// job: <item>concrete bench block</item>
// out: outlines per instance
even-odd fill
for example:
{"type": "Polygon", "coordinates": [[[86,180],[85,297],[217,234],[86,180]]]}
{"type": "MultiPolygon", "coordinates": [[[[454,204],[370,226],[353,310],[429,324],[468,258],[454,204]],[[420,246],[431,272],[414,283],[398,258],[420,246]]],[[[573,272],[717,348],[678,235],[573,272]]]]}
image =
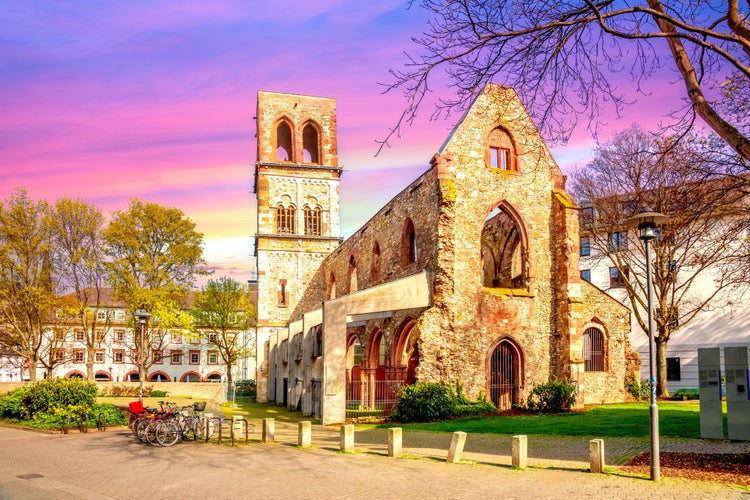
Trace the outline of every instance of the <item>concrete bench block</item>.
{"type": "Polygon", "coordinates": [[[453,432],[453,434],[450,447],[447,458],[447,461],[451,463],[456,463],[460,461],[462,456],[467,434],[461,431],[453,432]]]}
{"type": "Polygon", "coordinates": [[[527,435],[517,435],[512,437],[512,465],[514,468],[525,469],[528,463],[527,458],[527,435]]]}
{"type": "Polygon", "coordinates": [[[593,439],[589,441],[589,447],[590,469],[592,473],[603,473],[605,465],[604,447],[604,443],[603,439],[593,439]]]}
{"type": "Polygon", "coordinates": [[[273,418],[264,418],[262,428],[262,443],[273,443],[275,438],[274,439],[275,429],[275,422],[273,418]]]}
{"type": "Polygon", "coordinates": [[[311,421],[300,421],[298,428],[298,446],[303,447],[311,447],[311,421]]]}
{"type": "Polygon", "coordinates": [[[402,428],[388,428],[388,457],[400,457],[402,454],[402,428]]]}
{"type": "Polygon", "coordinates": [[[354,452],[354,425],[352,424],[341,425],[340,442],[340,450],[344,452],[350,453],[354,452]]]}

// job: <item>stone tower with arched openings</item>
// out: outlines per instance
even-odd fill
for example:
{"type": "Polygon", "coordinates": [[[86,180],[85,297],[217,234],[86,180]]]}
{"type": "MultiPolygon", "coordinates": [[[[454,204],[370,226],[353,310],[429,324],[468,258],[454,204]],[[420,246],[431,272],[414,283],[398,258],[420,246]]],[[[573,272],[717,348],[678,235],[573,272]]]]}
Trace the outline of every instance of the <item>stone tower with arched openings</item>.
{"type": "Polygon", "coordinates": [[[254,191],[257,197],[257,232],[255,236],[255,252],[258,272],[257,335],[258,397],[260,402],[268,392],[269,366],[265,344],[282,328],[286,327],[304,293],[310,293],[309,287],[316,286],[313,278],[323,260],[340,244],[339,181],[342,171],[338,164],[336,121],[336,104],[334,99],[260,91],[257,97],[257,156],[254,191]]]}

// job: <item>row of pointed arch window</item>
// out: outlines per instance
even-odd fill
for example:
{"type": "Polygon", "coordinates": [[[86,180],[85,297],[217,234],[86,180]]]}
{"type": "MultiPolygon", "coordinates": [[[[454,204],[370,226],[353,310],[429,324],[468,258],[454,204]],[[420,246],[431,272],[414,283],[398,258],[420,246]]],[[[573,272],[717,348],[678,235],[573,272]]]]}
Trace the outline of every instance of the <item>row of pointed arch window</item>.
{"type": "MultiPolygon", "coordinates": [[[[413,222],[407,218],[405,223],[401,241],[401,259],[402,267],[405,267],[417,261],[417,241],[415,228],[413,222]]],[[[370,280],[373,285],[381,279],[381,249],[379,244],[376,240],[373,245],[370,263],[370,280]]],[[[348,293],[355,293],[358,289],[358,266],[357,261],[354,255],[350,255],[347,277],[348,287],[348,293]]],[[[336,298],[336,282],[335,275],[331,273],[328,285],[328,299],[332,299],[336,298]]]]}
{"type": "MultiPolygon", "coordinates": [[[[276,208],[276,234],[297,234],[296,225],[297,211],[296,207],[292,205],[286,206],[279,204],[276,208]]],[[[303,210],[303,235],[321,236],[322,232],[322,211],[320,207],[313,207],[305,206],[303,210]]]]}

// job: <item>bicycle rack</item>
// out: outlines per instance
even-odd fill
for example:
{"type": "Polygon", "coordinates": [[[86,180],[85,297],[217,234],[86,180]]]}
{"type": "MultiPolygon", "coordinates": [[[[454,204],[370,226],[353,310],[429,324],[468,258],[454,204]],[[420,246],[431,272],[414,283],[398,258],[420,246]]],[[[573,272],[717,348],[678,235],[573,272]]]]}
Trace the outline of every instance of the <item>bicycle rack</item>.
{"type": "Polygon", "coordinates": [[[106,432],[106,427],[107,421],[106,414],[104,413],[99,413],[97,417],[97,428],[99,431],[106,432]]]}
{"type": "Polygon", "coordinates": [[[205,440],[206,444],[208,442],[210,438],[208,430],[208,425],[209,421],[216,421],[218,425],[218,429],[219,445],[221,442],[221,430],[222,422],[223,418],[219,417],[214,417],[210,418],[207,418],[206,423],[206,430],[205,434],[206,436],[205,440]]]}
{"type": "Polygon", "coordinates": [[[232,419],[232,424],[230,429],[231,433],[232,445],[233,447],[235,444],[235,426],[237,422],[244,423],[245,444],[248,444],[249,440],[249,424],[247,420],[243,417],[235,419],[232,419]]]}
{"type": "Polygon", "coordinates": [[[80,432],[85,433],[89,432],[88,431],[89,415],[87,414],[83,414],[85,415],[82,415],[79,421],[79,428],[80,432]]]}

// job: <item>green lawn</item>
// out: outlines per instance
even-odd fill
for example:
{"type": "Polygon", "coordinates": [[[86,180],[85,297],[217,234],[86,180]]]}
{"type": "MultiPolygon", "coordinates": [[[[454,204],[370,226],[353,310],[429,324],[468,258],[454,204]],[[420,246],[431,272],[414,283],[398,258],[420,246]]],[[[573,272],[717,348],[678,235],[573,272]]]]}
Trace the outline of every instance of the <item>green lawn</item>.
{"type": "MultiPolygon", "coordinates": [[[[649,404],[623,404],[596,406],[586,410],[559,414],[532,414],[520,416],[503,416],[475,417],[423,424],[403,424],[404,429],[409,429],[442,432],[464,431],[474,433],[521,434],[537,434],[575,436],[620,437],[641,437],[649,435],[649,404]]],[[[659,434],[665,437],[700,438],[700,422],[698,401],[674,403],[668,402],[659,403],[659,434]]],[[[378,427],[389,427],[393,425],[382,424],[378,427]]]]}

